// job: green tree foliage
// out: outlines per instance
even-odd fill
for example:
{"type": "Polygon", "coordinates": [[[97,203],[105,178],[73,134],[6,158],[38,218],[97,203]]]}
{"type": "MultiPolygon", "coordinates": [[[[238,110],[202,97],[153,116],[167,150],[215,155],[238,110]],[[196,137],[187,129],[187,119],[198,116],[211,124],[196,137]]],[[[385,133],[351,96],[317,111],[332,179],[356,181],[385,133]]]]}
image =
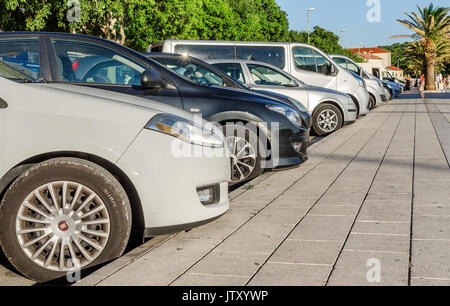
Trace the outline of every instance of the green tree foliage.
{"type": "Polygon", "coordinates": [[[435,74],[435,68],[438,62],[438,45],[443,43],[447,44],[450,34],[450,7],[436,7],[431,3],[429,6],[422,9],[418,6],[417,7],[418,12],[406,13],[407,19],[397,19],[398,23],[403,25],[410,30],[413,31],[413,35],[395,35],[391,38],[402,38],[406,37],[415,39],[421,42],[418,46],[422,47],[423,56],[425,57],[426,65],[425,74],[426,82],[425,86],[427,90],[435,90],[435,84],[434,80],[435,74]]]}
{"type": "MultiPolygon", "coordinates": [[[[194,39],[264,41],[278,41],[307,42],[307,36],[305,32],[289,31],[287,14],[276,4],[276,0],[112,0],[0,0],[0,31],[47,31],[81,33],[106,38],[128,46],[139,51],[144,51],[153,42],[165,39],[194,39]],[[78,1],[80,8],[79,20],[72,22],[68,22],[69,5],[73,6],[78,1]]],[[[316,26],[311,34],[311,43],[329,53],[336,53],[354,56],[340,46],[338,36],[331,32],[316,26]]]]}

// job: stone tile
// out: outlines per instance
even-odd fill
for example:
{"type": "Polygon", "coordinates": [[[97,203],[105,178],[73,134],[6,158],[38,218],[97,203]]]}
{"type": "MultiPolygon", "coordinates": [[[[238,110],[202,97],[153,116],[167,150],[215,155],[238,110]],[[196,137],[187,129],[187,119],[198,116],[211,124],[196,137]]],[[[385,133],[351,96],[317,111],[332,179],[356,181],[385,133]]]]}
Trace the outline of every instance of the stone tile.
{"type": "Polygon", "coordinates": [[[330,266],[300,265],[294,264],[280,264],[268,262],[258,272],[249,283],[249,286],[321,286],[325,284],[328,274],[331,269],[330,266]]]}
{"type": "Polygon", "coordinates": [[[369,251],[396,252],[401,252],[408,253],[410,245],[410,235],[377,234],[359,234],[351,233],[345,245],[344,250],[369,251]]]}
{"type": "Polygon", "coordinates": [[[357,220],[354,225],[352,231],[354,233],[385,234],[409,235],[410,235],[410,222],[405,223],[379,222],[378,221],[372,222],[361,222],[357,220]]]}
{"type": "Polygon", "coordinates": [[[185,273],[171,285],[176,286],[187,286],[191,287],[192,286],[196,287],[201,286],[244,286],[248,280],[248,277],[226,276],[209,275],[199,274],[195,274],[185,273]]]}
{"type": "Polygon", "coordinates": [[[438,279],[428,278],[412,277],[411,280],[411,286],[429,286],[427,287],[436,286],[450,286],[450,279],[438,279]]]}
{"type": "Polygon", "coordinates": [[[340,241],[344,241],[350,229],[354,219],[352,216],[307,216],[295,229],[289,236],[289,239],[307,240],[340,241]]]}
{"type": "Polygon", "coordinates": [[[246,276],[250,277],[254,274],[267,258],[268,254],[233,253],[221,252],[213,252],[209,254],[189,270],[188,273],[201,274],[205,274],[231,276],[246,276]]]}
{"type": "Polygon", "coordinates": [[[436,216],[414,216],[413,221],[413,239],[450,239],[450,216],[446,217],[436,216]]]}
{"type": "Polygon", "coordinates": [[[450,279],[450,241],[417,240],[413,240],[412,245],[412,266],[411,271],[412,277],[442,278],[446,279],[450,279]]]}
{"type": "Polygon", "coordinates": [[[370,192],[367,196],[366,201],[371,202],[388,202],[392,203],[397,202],[402,202],[411,203],[412,199],[412,195],[411,192],[405,193],[378,193],[370,192]]]}
{"type": "Polygon", "coordinates": [[[408,283],[408,264],[409,254],[405,253],[393,254],[394,253],[371,252],[350,252],[344,251],[339,258],[329,280],[328,285],[333,286],[384,286],[388,285],[397,286],[406,286],[408,283]],[[373,269],[373,264],[370,260],[374,260],[372,259],[378,260],[381,265],[380,274],[381,282],[369,282],[367,276],[370,269],[373,269]]]}
{"type": "Polygon", "coordinates": [[[363,205],[358,217],[359,220],[382,221],[388,221],[409,222],[411,218],[411,212],[410,203],[402,203],[398,202],[394,203],[373,201],[368,201],[366,200],[363,205]]]}
{"type": "Polygon", "coordinates": [[[271,262],[295,263],[304,264],[315,264],[332,265],[336,259],[340,251],[342,243],[338,242],[328,242],[308,241],[286,240],[276,251],[270,258],[271,262]]]}
{"type": "Polygon", "coordinates": [[[321,203],[318,203],[310,212],[311,215],[315,215],[334,216],[339,215],[348,216],[352,216],[356,217],[358,211],[360,207],[361,206],[351,205],[326,205],[328,204],[321,205],[321,203]]]}
{"type": "Polygon", "coordinates": [[[419,215],[419,216],[423,215],[434,216],[450,216],[450,204],[448,205],[437,205],[429,204],[427,205],[414,205],[414,209],[413,212],[414,216],[419,215]]]}
{"type": "Polygon", "coordinates": [[[262,253],[272,253],[276,248],[288,234],[292,230],[293,226],[291,225],[285,225],[273,224],[269,226],[263,222],[253,222],[247,224],[222,243],[215,249],[216,251],[231,252],[262,253]]]}

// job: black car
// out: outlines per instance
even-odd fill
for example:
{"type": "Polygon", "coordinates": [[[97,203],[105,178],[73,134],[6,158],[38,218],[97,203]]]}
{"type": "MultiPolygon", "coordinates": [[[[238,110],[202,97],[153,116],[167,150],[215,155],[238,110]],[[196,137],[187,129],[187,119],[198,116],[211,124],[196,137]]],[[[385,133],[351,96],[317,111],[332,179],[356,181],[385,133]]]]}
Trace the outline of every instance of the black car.
{"type": "Polygon", "coordinates": [[[309,136],[310,114],[300,112],[296,107],[271,96],[256,93],[237,86],[221,74],[194,68],[178,66],[186,70],[181,74],[172,70],[176,68],[163,65],[128,48],[107,40],[90,36],[59,33],[22,32],[2,32],[0,36],[0,61],[44,82],[55,83],[64,83],[91,87],[143,97],[181,108],[187,111],[201,114],[205,119],[222,124],[234,163],[233,172],[233,182],[239,182],[253,178],[261,174],[264,169],[280,169],[298,166],[307,159],[306,149],[309,136]],[[229,128],[225,129],[227,123],[238,123],[229,128]]]}

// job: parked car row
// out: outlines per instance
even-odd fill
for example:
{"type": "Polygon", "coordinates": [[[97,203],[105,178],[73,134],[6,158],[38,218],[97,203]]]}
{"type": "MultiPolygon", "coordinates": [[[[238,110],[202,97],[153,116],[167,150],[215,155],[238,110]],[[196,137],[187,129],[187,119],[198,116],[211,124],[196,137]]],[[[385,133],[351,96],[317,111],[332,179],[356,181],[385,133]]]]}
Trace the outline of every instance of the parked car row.
{"type": "Polygon", "coordinates": [[[146,237],[189,229],[218,218],[229,209],[228,186],[250,180],[266,170],[280,170],[296,167],[308,159],[307,149],[311,128],[317,135],[327,135],[352,122],[383,101],[383,97],[370,99],[363,73],[336,64],[331,57],[309,45],[272,44],[268,45],[256,43],[257,51],[253,50],[251,43],[199,42],[171,42],[172,50],[168,50],[165,43],[159,44],[165,53],[153,52],[142,54],[107,40],[88,36],[57,33],[2,32],[0,39],[0,244],[7,257],[18,271],[39,282],[55,279],[76,268],[87,268],[121,256],[131,236],[146,237]],[[182,53],[188,49],[198,56],[207,54],[208,62],[182,53]],[[226,58],[237,51],[247,59],[226,58]]]}

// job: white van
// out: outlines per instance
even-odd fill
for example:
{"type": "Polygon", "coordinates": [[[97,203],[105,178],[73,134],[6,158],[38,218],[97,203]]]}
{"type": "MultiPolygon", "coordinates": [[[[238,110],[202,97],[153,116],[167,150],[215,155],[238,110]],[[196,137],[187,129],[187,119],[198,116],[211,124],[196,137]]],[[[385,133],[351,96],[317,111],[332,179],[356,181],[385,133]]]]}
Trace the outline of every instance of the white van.
{"type": "Polygon", "coordinates": [[[248,42],[228,41],[173,40],[166,40],[156,42],[149,47],[149,52],[159,52],[185,54],[202,59],[208,60],[217,59],[239,59],[260,61],[268,63],[276,66],[304,82],[308,84],[337,90],[345,93],[351,96],[358,108],[358,114],[363,115],[369,113],[369,94],[367,90],[365,82],[337,64],[326,54],[319,49],[308,44],[290,43],[248,42]]]}

